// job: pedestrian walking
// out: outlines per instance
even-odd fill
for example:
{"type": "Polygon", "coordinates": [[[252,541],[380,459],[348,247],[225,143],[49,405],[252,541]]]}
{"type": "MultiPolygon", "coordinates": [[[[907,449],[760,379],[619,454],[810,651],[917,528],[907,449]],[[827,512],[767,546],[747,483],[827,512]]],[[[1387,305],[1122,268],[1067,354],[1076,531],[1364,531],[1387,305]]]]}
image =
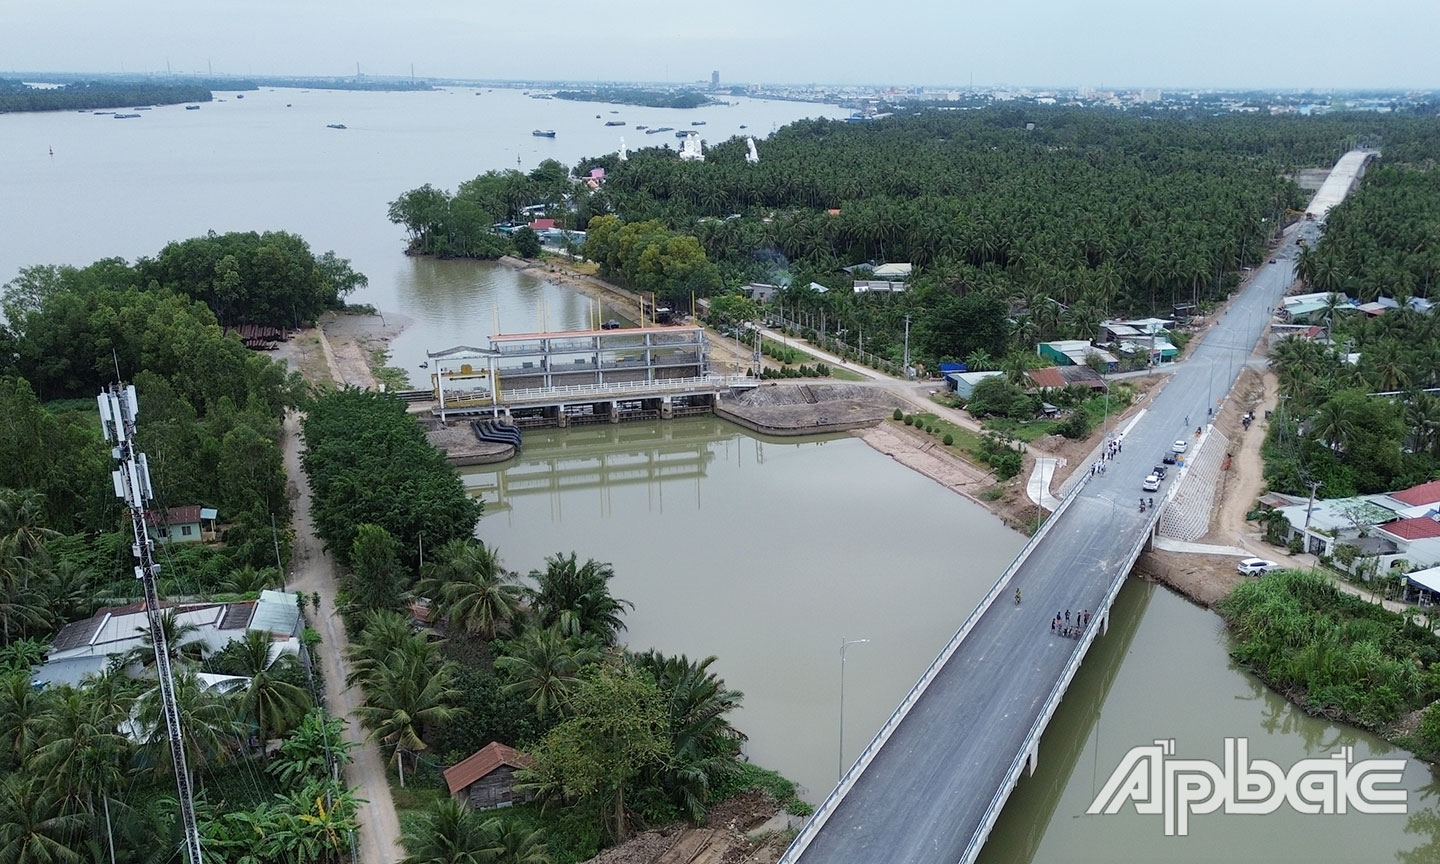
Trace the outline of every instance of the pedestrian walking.
{"type": "Polygon", "coordinates": [[[1065,612],[1065,621],[1068,626],[1070,619],[1070,610],[1067,609],[1065,612]]]}
{"type": "Polygon", "coordinates": [[[1088,609],[1084,613],[1084,619],[1085,625],[1087,628],[1091,618],[1091,614],[1088,609]]]}
{"type": "Polygon", "coordinates": [[[1051,623],[1051,627],[1052,633],[1056,632],[1057,626],[1056,621],[1052,619],[1051,623]]]}

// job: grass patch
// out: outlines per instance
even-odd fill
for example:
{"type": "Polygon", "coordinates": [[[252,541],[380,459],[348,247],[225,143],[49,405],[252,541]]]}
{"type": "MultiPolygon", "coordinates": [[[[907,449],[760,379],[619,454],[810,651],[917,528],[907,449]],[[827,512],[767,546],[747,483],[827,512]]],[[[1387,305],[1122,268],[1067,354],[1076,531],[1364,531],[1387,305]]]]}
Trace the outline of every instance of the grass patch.
{"type": "MultiPolygon", "coordinates": [[[[1426,706],[1440,696],[1440,639],[1402,615],[1338,590],[1323,574],[1281,570],[1240,584],[1218,606],[1236,642],[1231,656],[1312,714],[1320,714],[1371,730],[1382,730],[1406,713],[1426,706]]],[[[1422,749],[1440,751],[1439,734],[1422,749]]]]}
{"type": "Polygon", "coordinates": [[[997,486],[984,489],[978,494],[982,501],[990,502],[997,501],[1005,495],[1004,490],[997,486]]]}
{"type": "Polygon", "coordinates": [[[406,390],[412,388],[407,372],[402,368],[386,365],[390,353],[384,349],[378,349],[371,352],[370,365],[372,373],[378,382],[383,385],[385,390],[389,391],[406,390]]]}
{"type": "Polygon", "coordinates": [[[858,382],[869,380],[867,377],[843,366],[830,366],[831,372],[831,377],[841,381],[858,382]]]}
{"type": "Polygon", "coordinates": [[[714,800],[722,802],[751,789],[763,791],[776,801],[778,805],[788,813],[798,816],[809,816],[813,811],[813,807],[798,797],[795,783],[787,779],[777,772],[762,768],[751,763],[738,763],[735,771],[731,776],[716,784],[712,789],[714,800]]]}
{"type": "Polygon", "coordinates": [[[984,422],[984,427],[988,430],[1007,435],[1015,439],[1029,443],[1047,435],[1060,434],[1059,430],[1060,424],[1054,421],[1046,420],[1038,420],[1021,422],[1005,418],[993,418],[984,422]]]}

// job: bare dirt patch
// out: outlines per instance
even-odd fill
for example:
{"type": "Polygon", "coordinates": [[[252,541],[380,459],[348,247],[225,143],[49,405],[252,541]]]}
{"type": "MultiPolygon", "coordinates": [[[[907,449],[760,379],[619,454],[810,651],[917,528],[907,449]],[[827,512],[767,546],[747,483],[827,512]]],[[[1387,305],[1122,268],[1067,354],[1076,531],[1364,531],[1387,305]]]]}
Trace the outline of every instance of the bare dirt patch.
{"type": "Polygon", "coordinates": [[[905,406],[900,398],[880,388],[844,383],[828,383],[820,378],[799,383],[767,383],[724,401],[721,406],[727,413],[773,432],[842,430],[878,422],[890,416],[895,409],[905,406]]]}
{"type": "Polygon", "coordinates": [[[324,338],[328,340],[344,385],[378,390],[378,384],[372,372],[372,360],[376,352],[387,350],[390,342],[409,324],[409,319],[393,313],[389,316],[354,314],[339,314],[331,312],[321,317],[320,325],[324,338]]]}
{"type": "Polygon", "coordinates": [[[1261,531],[1244,519],[1264,489],[1264,465],[1260,450],[1268,428],[1267,412],[1274,411],[1278,397],[1278,380],[1272,372],[1246,369],[1242,373],[1233,391],[1216,420],[1216,425],[1230,441],[1229,468],[1222,472],[1222,490],[1210,521],[1210,530],[1202,541],[1224,545],[1245,545],[1249,548],[1259,548],[1261,531]],[[1252,410],[1256,418],[1247,431],[1244,427],[1241,418],[1252,410]]]}
{"type": "Polygon", "coordinates": [[[707,813],[706,826],[697,828],[678,823],[638,834],[625,842],[602,852],[585,864],[743,864],[770,864],[778,859],[786,844],[783,837],[767,838],[752,841],[743,833],[765,823],[778,812],[776,802],[763,792],[753,790],[721,803],[707,813]]]}
{"type": "Polygon", "coordinates": [[[1212,608],[1246,578],[1237,572],[1235,557],[1166,552],[1151,550],[1142,554],[1135,565],[1134,574],[1167,585],[1199,605],[1212,608]]]}

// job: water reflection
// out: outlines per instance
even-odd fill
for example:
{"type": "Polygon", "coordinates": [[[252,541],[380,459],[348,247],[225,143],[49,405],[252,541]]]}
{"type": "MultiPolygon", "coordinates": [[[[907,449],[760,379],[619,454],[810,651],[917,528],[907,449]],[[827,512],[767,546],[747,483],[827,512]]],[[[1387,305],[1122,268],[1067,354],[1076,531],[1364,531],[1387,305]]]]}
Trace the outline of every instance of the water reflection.
{"type": "MultiPolygon", "coordinates": [[[[694,486],[698,503],[699,481],[706,476],[707,466],[717,458],[713,444],[724,435],[723,422],[710,417],[688,422],[603,424],[556,432],[537,430],[526,433],[525,445],[516,458],[487,470],[484,465],[466,469],[462,475],[468,490],[484,499],[487,511],[511,510],[514,497],[543,494],[550,496],[557,519],[560,499],[570,491],[586,489],[607,490],[626,485],[645,484],[656,488],[655,504],[664,502],[658,494],[659,486],[686,481],[694,486]]],[[[612,496],[602,494],[599,499],[607,510],[612,496]]],[[[729,437],[739,437],[732,426],[729,437]]]]}
{"type": "Polygon", "coordinates": [[[1175,738],[1177,756],[1219,760],[1225,737],[1249,737],[1251,758],[1270,760],[1285,768],[1304,758],[1326,758],[1341,747],[1353,747],[1355,760],[1409,755],[1372,735],[1309,716],[1228,661],[1229,639],[1218,617],[1150,584],[1132,582],[1121,591],[1114,622],[1130,621],[1131,633],[1101,639],[1081,670],[1040,744],[1037,774],[1022,779],[982,853],[981,862],[1066,862],[1266,860],[1307,862],[1396,860],[1436,861],[1438,818],[1435,811],[1437,787],[1428,765],[1408,757],[1402,783],[1409,796],[1409,816],[1350,813],[1337,816],[1305,816],[1285,806],[1268,815],[1198,814],[1190,820],[1188,837],[1164,836],[1161,816],[1140,816],[1127,803],[1116,815],[1086,815],[1087,808],[1130,748],[1164,738],[1175,738]],[[1411,848],[1416,835],[1426,838],[1411,848]]]}

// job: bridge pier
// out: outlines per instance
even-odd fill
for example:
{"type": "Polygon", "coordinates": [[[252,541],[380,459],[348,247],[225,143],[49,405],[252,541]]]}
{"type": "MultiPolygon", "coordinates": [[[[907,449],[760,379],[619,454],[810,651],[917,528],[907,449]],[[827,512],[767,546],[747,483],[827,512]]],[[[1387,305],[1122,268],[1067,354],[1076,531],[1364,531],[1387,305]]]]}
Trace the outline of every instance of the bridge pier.
{"type": "Polygon", "coordinates": [[[1030,776],[1033,776],[1038,766],[1038,747],[1039,739],[1037,737],[1032,745],[1028,750],[1026,754],[1027,769],[1030,776]]]}
{"type": "Polygon", "coordinates": [[[668,396],[664,396],[661,400],[660,409],[660,413],[661,419],[672,419],[674,410],[672,397],[668,396]]]}
{"type": "Polygon", "coordinates": [[[620,422],[620,418],[617,401],[612,401],[608,403],[608,412],[610,416],[610,421],[612,424],[616,424],[620,422]]]}

